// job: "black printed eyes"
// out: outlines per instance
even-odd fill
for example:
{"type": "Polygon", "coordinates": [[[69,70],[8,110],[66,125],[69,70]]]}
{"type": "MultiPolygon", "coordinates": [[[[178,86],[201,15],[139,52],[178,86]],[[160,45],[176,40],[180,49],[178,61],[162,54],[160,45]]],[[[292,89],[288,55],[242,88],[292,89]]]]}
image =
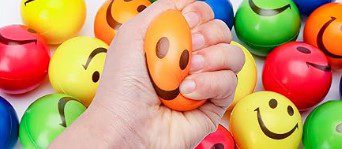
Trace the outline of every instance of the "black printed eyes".
{"type": "Polygon", "coordinates": [[[92,76],[92,80],[95,84],[96,83],[99,81],[100,77],[100,73],[97,71],[95,71],[92,76]]]}
{"type": "Polygon", "coordinates": [[[288,106],[287,109],[288,114],[291,116],[293,116],[294,115],[294,111],[292,107],[290,106],[288,106]]]}
{"type": "Polygon", "coordinates": [[[269,102],[269,104],[270,108],[275,109],[277,106],[278,105],[277,100],[273,99],[272,98],[269,102]]]}
{"type": "Polygon", "coordinates": [[[307,54],[311,54],[311,51],[308,49],[304,47],[299,46],[298,48],[297,46],[297,50],[302,53],[307,54]]]}
{"type": "Polygon", "coordinates": [[[189,62],[189,51],[188,50],[184,50],[182,53],[181,57],[180,58],[179,67],[182,69],[180,70],[184,70],[187,66],[189,62]]]}

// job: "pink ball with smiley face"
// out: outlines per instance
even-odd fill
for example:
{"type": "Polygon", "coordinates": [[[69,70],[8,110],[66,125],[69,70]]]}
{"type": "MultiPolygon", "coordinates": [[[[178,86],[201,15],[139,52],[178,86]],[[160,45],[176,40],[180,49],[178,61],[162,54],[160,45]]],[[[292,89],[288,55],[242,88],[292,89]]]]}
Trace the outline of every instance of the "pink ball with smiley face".
{"type": "Polygon", "coordinates": [[[316,48],[312,46],[305,43],[297,42],[289,42],[274,49],[274,50],[267,58],[265,62],[262,78],[264,87],[267,90],[276,92],[284,95],[290,99],[297,107],[298,109],[302,111],[314,106],[323,100],[327,94],[330,88],[332,80],[332,75],[331,68],[326,57],[323,52],[316,48]]]}

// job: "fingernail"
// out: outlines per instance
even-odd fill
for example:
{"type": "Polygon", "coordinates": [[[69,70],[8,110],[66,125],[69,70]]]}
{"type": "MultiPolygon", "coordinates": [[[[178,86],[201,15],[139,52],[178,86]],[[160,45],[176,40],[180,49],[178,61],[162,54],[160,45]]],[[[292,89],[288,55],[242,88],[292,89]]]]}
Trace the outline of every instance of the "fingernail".
{"type": "Polygon", "coordinates": [[[192,93],[195,89],[196,87],[196,85],[194,81],[190,79],[186,79],[188,80],[184,80],[180,86],[180,89],[181,93],[186,94],[192,93]]]}
{"type": "Polygon", "coordinates": [[[203,47],[205,43],[204,36],[201,34],[196,34],[192,35],[192,42],[194,50],[195,50],[199,49],[203,47]]]}
{"type": "Polygon", "coordinates": [[[203,56],[199,55],[193,55],[191,61],[190,70],[191,72],[195,72],[199,70],[203,69],[204,65],[204,60],[203,56]]]}
{"type": "Polygon", "coordinates": [[[200,20],[199,15],[197,13],[193,12],[187,12],[189,13],[185,13],[184,16],[188,23],[188,24],[190,27],[191,28],[197,25],[198,23],[199,25],[200,20]]]}

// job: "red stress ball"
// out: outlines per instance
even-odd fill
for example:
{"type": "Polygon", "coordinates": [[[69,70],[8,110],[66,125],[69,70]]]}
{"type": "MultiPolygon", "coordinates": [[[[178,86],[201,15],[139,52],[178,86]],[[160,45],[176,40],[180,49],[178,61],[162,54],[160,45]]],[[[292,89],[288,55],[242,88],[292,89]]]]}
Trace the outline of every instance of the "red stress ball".
{"type": "Polygon", "coordinates": [[[34,30],[27,28],[29,27],[18,25],[13,25],[0,28],[0,90],[6,93],[13,94],[20,94],[25,93],[34,89],[40,84],[47,74],[48,67],[50,58],[49,54],[49,50],[47,45],[41,36],[37,34],[34,30]]]}
{"type": "Polygon", "coordinates": [[[219,125],[217,130],[214,132],[205,137],[195,149],[234,149],[235,147],[235,142],[230,132],[225,128],[221,125],[219,125]]]}
{"type": "Polygon", "coordinates": [[[273,52],[268,56],[265,62],[263,74],[262,78],[264,87],[267,90],[277,92],[286,96],[296,105],[299,110],[305,110],[321,102],[328,92],[330,88],[332,80],[332,74],[330,64],[329,66],[328,61],[323,52],[316,48],[312,46],[305,43],[295,42],[290,42],[275,48],[273,52]]]}

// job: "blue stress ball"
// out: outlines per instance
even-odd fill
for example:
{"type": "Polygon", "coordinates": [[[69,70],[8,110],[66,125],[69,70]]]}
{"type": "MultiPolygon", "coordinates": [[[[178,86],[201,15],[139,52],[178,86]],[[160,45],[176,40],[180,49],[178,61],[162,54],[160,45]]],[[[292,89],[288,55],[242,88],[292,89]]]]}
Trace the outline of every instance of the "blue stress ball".
{"type": "Polygon", "coordinates": [[[234,22],[234,13],[232,5],[229,0],[200,0],[206,2],[212,9],[213,10],[215,15],[215,19],[219,19],[223,21],[227,24],[230,29],[232,29],[234,22]]]}
{"type": "Polygon", "coordinates": [[[16,144],[18,137],[18,133],[19,123],[17,115],[14,109],[10,103],[0,96],[0,148],[3,149],[11,148],[16,144]]]}
{"type": "Polygon", "coordinates": [[[327,3],[333,2],[335,0],[294,0],[294,1],[298,7],[301,13],[302,14],[308,16],[316,9],[321,6],[327,3]]]}

